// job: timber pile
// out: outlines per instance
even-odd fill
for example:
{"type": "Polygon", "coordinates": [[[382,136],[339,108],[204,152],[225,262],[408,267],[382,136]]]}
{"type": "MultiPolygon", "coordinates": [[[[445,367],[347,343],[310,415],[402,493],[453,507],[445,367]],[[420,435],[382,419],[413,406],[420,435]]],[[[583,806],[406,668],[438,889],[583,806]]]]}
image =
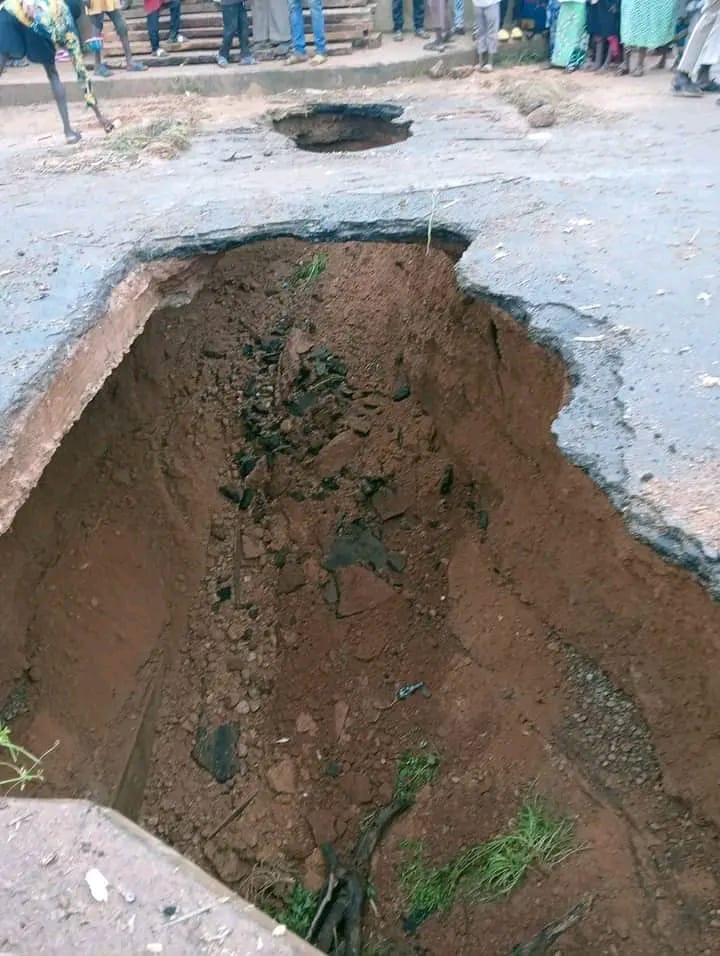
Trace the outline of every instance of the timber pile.
{"type": "MultiPolygon", "coordinates": [[[[222,17],[220,5],[212,0],[190,0],[182,5],[181,31],[186,40],[181,49],[166,50],[168,55],[160,59],[152,56],[148,38],[142,0],[135,0],[131,8],[124,11],[128,27],[133,53],[137,60],[149,66],[174,66],[215,63],[222,38],[222,17]]],[[[324,0],[326,35],[329,56],[348,54],[355,48],[380,46],[380,35],[374,28],[374,4],[361,0],[324,0]]],[[[104,27],[105,59],[110,67],[122,68],[124,64],[122,49],[110,22],[106,21],[104,27]]],[[[314,53],[309,9],[305,0],[305,28],[309,56],[314,53]]],[[[168,33],[169,17],[166,7],[161,13],[160,31],[163,45],[168,33]]],[[[231,60],[240,58],[236,39],[231,56],[231,60]]],[[[252,41],[252,4],[248,8],[252,41]]]]}

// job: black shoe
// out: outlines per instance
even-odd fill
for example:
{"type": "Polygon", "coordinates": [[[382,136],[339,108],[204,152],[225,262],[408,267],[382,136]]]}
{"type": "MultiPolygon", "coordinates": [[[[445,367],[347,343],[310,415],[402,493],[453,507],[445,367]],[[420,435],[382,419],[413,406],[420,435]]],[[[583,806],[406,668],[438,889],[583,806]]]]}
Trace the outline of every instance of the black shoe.
{"type": "Polygon", "coordinates": [[[674,95],[689,97],[702,97],[702,91],[700,87],[696,84],[684,73],[678,73],[674,78],[671,89],[674,95]]]}

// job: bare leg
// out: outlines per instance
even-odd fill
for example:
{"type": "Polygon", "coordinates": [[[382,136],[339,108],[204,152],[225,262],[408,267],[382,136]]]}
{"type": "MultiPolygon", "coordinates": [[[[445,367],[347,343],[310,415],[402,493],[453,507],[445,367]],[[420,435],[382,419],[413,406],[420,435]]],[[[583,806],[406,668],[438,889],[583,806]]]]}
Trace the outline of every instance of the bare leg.
{"type": "Polygon", "coordinates": [[[631,49],[626,47],[623,53],[623,60],[619,70],[619,75],[625,76],[630,73],[631,63],[631,49]]]}
{"type": "Polygon", "coordinates": [[[609,69],[611,65],[613,54],[611,42],[607,42],[607,51],[603,62],[599,69],[601,72],[609,69]]]}
{"type": "Polygon", "coordinates": [[[129,37],[126,31],[124,34],[120,36],[121,41],[126,62],[126,66],[128,70],[134,70],[134,63],[130,45],[129,37]]]}
{"type": "Polygon", "coordinates": [[[601,69],[603,61],[603,57],[605,42],[602,37],[595,37],[595,52],[594,59],[588,64],[587,69],[590,71],[597,71],[601,69]]]}
{"type": "Polygon", "coordinates": [[[114,128],[114,123],[106,118],[100,109],[96,102],[95,104],[90,106],[98,121],[106,133],[110,133],[114,128]]]}
{"type": "Polygon", "coordinates": [[[58,73],[54,62],[44,66],[58,110],[62,121],[64,134],[68,144],[73,144],[78,142],[81,138],[81,134],[73,129],[70,125],[66,95],[64,87],[58,73]]]}
{"type": "Polygon", "coordinates": [[[8,56],[4,54],[0,54],[0,75],[1,77],[9,60],[8,56]]]}
{"type": "Polygon", "coordinates": [[[660,70],[666,69],[667,59],[670,49],[669,44],[660,49],[660,56],[655,66],[655,69],[660,70]]]}
{"type": "Polygon", "coordinates": [[[110,16],[117,35],[121,42],[125,58],[127,71],[136,72],[144,71],[145,67],[141,64],[134,61],[131,49],[127,25],[122,13],[118,10],[113,12],[110,16]]]}
{"type": "Polygon", "coordinates": [[[647,50],[646,48],[641,48],[637,49],[638,59],[637,65],[631,74],[636,77],[640,77],[644,76],[644,67],[647,50]]]}

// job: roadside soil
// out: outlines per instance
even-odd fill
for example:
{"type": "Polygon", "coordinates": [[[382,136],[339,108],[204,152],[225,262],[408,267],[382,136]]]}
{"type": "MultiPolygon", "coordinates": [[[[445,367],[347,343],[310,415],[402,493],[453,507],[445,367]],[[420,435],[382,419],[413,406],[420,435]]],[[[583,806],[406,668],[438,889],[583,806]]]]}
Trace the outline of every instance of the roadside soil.
{"type": "Polygon", "coordinates": [[[718,946],[719,690],[715,667],[719,612],[695,582],[631,539],[606,499],[555,447],[549,426],[570,389],[560,359],[539,348],[502,311],[461,296],[455,284],[451,254],[422,246],[344,244],[317,246],[279,239],[219,257],[203,291],[190,306],[159,312],[65,441],[0,549],[0,592],[28,643],[11,682],[16,735],[38,751],[58,736],[62,745],[48,759],[48,794],[86,793],[112,802],[136,734],[152,749],[144,794],[140,772],[134,797],[143,824],[239,891],[266,903],[297,878],[316,891],[324,880],[319,845],[327,839],[347,855],[368,813],[390,799],[398,757],[406,751],[439,753],[439,777],[391,827],[374,858],[375,907],[366,913],[366,934],[400,953],[507,954],[591,893],[593,909],[556,944],[562,954],[716,953],[718,946]],[[405,840],[422,840],[430,860],[442,864],[464,847],[501,833],[530,791],[575,821],[578,852],[548,872],[536,872],[504,902],[456,905],[407,936],[401,925],[406,906],[397,881],[405,840]],[[428,689],[397,701],[400,686],[421,680],[428,689]],[[301,280],[315,258],[317,276],[301,280]],[[254,794],[237,818],[222,824],[254,794]]]}
{"type": "MultiPolygon", "coordinates": [[[[258,93],[239,96],[204,97],[192,92],[106,101],[104,108],[117,127],[111,135],[104,134],[89,111],[71,103],[71,121],[84,137],[78,146],[65,146],[53,102],[30,106],[5,107],[0,110],[0,169],[7,168],[1,179],[20,181],[42,175],[102,173],[139,166],[161,167],[200,137],[210,138],[221,132],[239,132],[243,156],[242,132],[270,127],[268,113],[300,107],[309,101],[306,94],[291,91],[269,97],[258,93]],[[128,148],[128,139],[150,128],[139,148],[128,148]]],[[[367,103],[391,101],[410,108],[415,104],[442,102],[444,110],[455,101],[460,114],[479,106],[497,111],[495,120],[527,132],[528,127],[512,105],[521,105],[530,96],[554,104],[559,122],[579,122],[595,119],[607,124],[621,114],[636,114],[646,122],[668,97],[669,74],[652,71],[641,80],[580,72],[570,75],[533,66],[500,69],[492,75],[474,73],[464,78],[434,80],[424,77],[343,91],[313,91],[311,101],[367,103]]],[[[102,101],[102,83],[96,84],[102,101]]],[[[188,71],[190,85],[193,71],[188,71]]]]}

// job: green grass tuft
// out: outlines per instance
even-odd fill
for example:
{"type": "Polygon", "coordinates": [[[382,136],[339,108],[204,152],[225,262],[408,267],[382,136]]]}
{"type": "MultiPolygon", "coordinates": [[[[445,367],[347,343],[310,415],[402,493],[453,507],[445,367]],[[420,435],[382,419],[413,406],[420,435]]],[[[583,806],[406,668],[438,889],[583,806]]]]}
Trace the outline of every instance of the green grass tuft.
{"type": "Polygon", "coordinates": [[[439,756],[433,752],[421,754],[417,754],[407,751],[401,757],[397,769],[395,786],[393,796],[394,800],[411,805],[415,802],[417,795],[421,788],[435,779],[439,771],[439,756]]]}
{"type": "Polygon", "coordinates": [[[40,764],[45,754],[38,757],[12,741],[10,727],[0,725],[0,779],[0,788],[8,788],[8,792],[15,788],[22,790],[30,783],[44,780],[40,764]]]}
{"type": "Polygon", "coordinates": [[[296,287],[306,287],[318,279],[325,271],[327,267],[327,256],[316,252],[309,261],[300,262],[297,266],[292,275],[290,282],[291,286],[296,287]]]}
{"type": "Polygon", "coordinates": [[[301,882],[296,881],[283,907],[272,915],[280,923],[286,925],[288,929],[301,938],[305,938],[309,930],[318,907],[320,900],[319,894],[307,890],[301,882]]]}
{"type": "Polygon", "coordinates": [[[423,845],[419,843],[404,844],[410,855],[400,869],[400,884],[409,904],[410,920],[417,924],[435,912],[449,908],[461,892],[476,900],[488,901],[506,896],[521,883],[532,866],[553,866],[575,851],[573,822],[566,818],[557,819],[549,814],[538,799],[533,797],[522,806],[510,831],[486,842],[466,849],[444,866],[433,868],[426,864],[423,845]]]}

